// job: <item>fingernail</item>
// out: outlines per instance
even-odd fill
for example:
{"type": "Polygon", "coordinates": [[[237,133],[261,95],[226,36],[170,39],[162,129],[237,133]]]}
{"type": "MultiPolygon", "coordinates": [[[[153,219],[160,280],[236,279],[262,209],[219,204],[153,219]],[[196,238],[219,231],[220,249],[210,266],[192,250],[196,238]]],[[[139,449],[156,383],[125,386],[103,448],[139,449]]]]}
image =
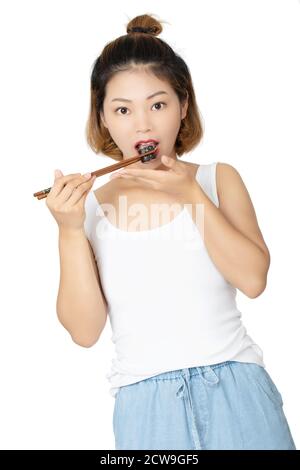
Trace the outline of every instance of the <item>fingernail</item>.
{"type": "Polygon", "coordinates": [[[61,171],[59,169],[55,169],[54,173],[55,177],[57,177],[61,176],[61,171]]]}
{"type": "Polygon", "coordinates": [[[89,179],[91,177],[91,173],[87,173],[83,175],[84,178],[89,179]]]}

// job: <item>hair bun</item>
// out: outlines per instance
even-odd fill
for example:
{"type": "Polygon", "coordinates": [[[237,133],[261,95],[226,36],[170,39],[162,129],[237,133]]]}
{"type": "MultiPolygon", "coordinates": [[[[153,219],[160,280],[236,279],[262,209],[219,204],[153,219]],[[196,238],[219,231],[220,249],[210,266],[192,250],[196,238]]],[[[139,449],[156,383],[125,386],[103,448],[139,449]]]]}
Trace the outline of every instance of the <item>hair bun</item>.
{"type": "Polygon", "coordinates": [[[139,32],[145,33],[148,34],[154,34],[157,32],[157,28],[153,28],[149,27],[148,28],[137,26],[135,27],[129,28],[128,33],[139,32]]]}
{"type": "Polygon", "coordinates": [[[127,28],[127,34],[136,33],[140,33],[149,34],[155,36],[159,35],[162,31],[162,26],[160,22],[153,17],[153,15],[145,14],[146,15],[141,15],[134,18],[128,23],[127,28]]]}

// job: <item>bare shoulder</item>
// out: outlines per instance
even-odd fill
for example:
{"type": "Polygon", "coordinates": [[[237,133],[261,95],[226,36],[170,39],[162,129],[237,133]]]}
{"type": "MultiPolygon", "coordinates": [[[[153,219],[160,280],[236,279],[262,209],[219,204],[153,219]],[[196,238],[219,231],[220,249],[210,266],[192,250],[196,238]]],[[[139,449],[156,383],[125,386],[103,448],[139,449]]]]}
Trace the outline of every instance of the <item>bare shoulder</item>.
{"type": "Polygon", "coordinates": [[[250,196],[247,189],[245,184],[239,172],[235,167],[230,164],[223,162],[217,162],[216,169],[216,182],[217,192],[220,204],[220,209],[224,208],[228,200],[228,195],[241,196],[250,196]]]}
{"type": "Polygon", "coordinates": [[[241,180],[242,179],[240,174],[236,168],[230,164],[223,162],[217,162],[216,169],[216,179],[218,195],[222,193],[226,189],[226,185],[231,182],[241,180]]]}
{"type": "Polygon", "coordinates": [[[260,229],[254,207],[249,192],[243,179],[238,170],[233,166],[227,163],[222,162],[218,162],[216,166],[216,180],[217,192],[219,200],[219,209],[230,223],[238,230],[263,250],[269,258],[269,252],[260,229]]]}

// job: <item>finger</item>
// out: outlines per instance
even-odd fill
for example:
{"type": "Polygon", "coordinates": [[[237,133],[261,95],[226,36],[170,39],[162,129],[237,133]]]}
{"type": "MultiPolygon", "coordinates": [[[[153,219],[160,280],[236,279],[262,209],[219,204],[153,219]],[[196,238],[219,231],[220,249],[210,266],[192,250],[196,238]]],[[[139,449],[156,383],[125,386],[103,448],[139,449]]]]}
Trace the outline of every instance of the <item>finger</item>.
{"type": "Polygon", "coordinates": [[[109,178],[111,180],[118,177],[119,175],[116,173],[114,173],[110,175],[109,178]]]}
{"type": "Polygon", "coordinates": [[[56,198],[59,203],[63,203],[67,201],[72,195],[72,194],[76,189],[78,187],[82,184],[85,183],[91,179],[91,174],[89,173],[88,172],[89,178],[86,178],[85,175],[81,175],[74,178],[67,182],[66,184],[60,193],[56,198]]]}
{"type": "Polygon", "coordinates": [[[128,169],[126,170],[122,170],[115,173],[116,176],[128,176],[146,178],[149,180],[158,181],[156,180],[162,181],[165,176],[166,172],[161,170],[148,170],[132,169],[128,169]]]}
{"type": "Polygon", "coordinates": [[[150,180],[145,178],[139,177],[141,176],[123,175],[121,175],[117,177],[116,178],[132,180],[133,181],[143,183],[147,185],[152,187],[155,182],[153,181],[155,180],[150,180]]]}
{"type": "Polygon", "coordinates": [[[82,183],[78,186],[74,190],[68,200],[67,199],[66,207],[72,207],[78,203],[78,201],[81,208],[84,205],[85,199],[88,193],[91,189],[93,185],[96,178],[96,176],[91,177],[88,181],[82,183]]]}
{"type": "Polygon", "coordinates": [[[76,205],[80,208],[83,209],[85,202],[87,196],[90,190],[92,190],[93,185],[96,178],[96,176],[95,176],[85,183],[82,184],[76,188],[71,196],[68,200],[65,206],[70,208],[76,205]]]}
{"type": "Polygon", "coordinates": [[[75,174],[71,174],[64,176],[59,176],[55,177],[54,183],[49,193],[49,195],[53,196],[54,198],[58,196],[66,184],[73,179],[79,176],[80,174],[81,173],[77,173],[75,174]]]}
{"type": "Polygon", "coordinates": [[[177,173],[181,173],[181,169],[183,169],[182,165],[181,167],[182,162],[178,162],[178,161],[165,155],[163,155],[161,159],[162,163],[171,170],[175,171],[177,173]]]}
{"type": "Polygon", "coordinates": [[[57,169],[54,171],[55,179],[57,179],[59,177],[63,176],[63,172],[62,174],[61,170],[57,169]]]}

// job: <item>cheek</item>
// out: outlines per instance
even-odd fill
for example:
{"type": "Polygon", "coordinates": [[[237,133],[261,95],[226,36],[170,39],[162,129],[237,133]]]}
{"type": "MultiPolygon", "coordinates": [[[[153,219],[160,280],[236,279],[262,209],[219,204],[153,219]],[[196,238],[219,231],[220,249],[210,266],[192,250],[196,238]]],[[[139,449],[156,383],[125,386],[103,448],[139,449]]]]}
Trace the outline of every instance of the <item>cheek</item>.
{"type": "Polygon", "coordinates": [[[121,142],[124,146],[128,140],[128,136],[130,135],[129,130],[131,130],[131,127],[129,123],[129,120],[124,119],[120,116],[109,115],[107,119],[107,129],[109,132],[114,141],[119,142],[117,143],[121,142]]]}
{"type": "Polygon", "coordinates": [[[160,129],[164,135],[174,135],[178,133],[181,123],[180,116],[173,110],[174,111],[167,114],[167,112],[164,116],[161,123],[160,129]]]}

